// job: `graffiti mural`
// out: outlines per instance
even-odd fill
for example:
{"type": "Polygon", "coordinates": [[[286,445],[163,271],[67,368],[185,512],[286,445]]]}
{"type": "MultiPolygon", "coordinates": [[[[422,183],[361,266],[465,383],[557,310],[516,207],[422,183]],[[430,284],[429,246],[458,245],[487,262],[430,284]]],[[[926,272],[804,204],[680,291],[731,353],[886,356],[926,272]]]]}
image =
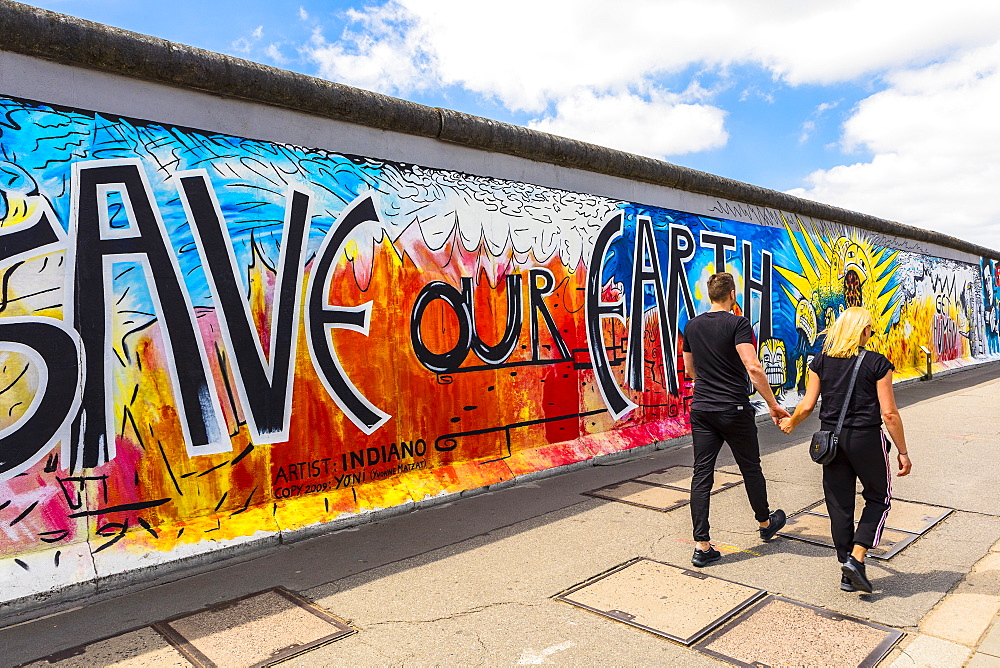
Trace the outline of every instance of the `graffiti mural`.
{"type": "Polygon", "coordinates": [[[983,291],[982,298],[983,311],[977,322],[983,322],[983,337],[980,341],[981,345],[976,352],[994,354],[1000,353],[1000,261],[983,258],[981,262],[981,283],[983,291]]]}
{"type": "Polygon", "coordinates": [[[966,263],[880,245],[862,230],[786,217],[763,226],[510,181],[201,131],[0,97],[0,557],[5,569],[39,589],[165,560],[236,541],[459,491],[685,434],[691,390],[680,352],[686,321],[709,306],[704,282],[714,271],[732,271],[740,288],[739,310],[751,320],[768,381],[782,401],[793,406],[804,389],[808,362],[821,348],[824,329],[848,306],[869,307],[877,324],[872,346],[893,360],[903,377],[918,375],[925,346],[938,365],[955,366],[999,353],[1000,269],[995,258],[966,263]]]}

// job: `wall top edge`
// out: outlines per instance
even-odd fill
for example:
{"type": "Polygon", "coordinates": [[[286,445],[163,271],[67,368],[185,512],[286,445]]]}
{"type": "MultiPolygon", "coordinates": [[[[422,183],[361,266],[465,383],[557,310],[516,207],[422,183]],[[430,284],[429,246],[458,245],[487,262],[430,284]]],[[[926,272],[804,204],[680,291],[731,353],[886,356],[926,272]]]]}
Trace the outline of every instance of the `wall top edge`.
{"type": "Polygon", "coordinates": [[[278,107],[380,130],[404,133],[541,162],[713,196],[928,243],[999,260],[999,252],[951,236],[828,205],[646,157],[446,109],[427,106],[280,69],[25,5],[11,0],[0,0],[0,34],[5,35],[0,50],[171,86],[192,89],[219,96],[278,107]]]}

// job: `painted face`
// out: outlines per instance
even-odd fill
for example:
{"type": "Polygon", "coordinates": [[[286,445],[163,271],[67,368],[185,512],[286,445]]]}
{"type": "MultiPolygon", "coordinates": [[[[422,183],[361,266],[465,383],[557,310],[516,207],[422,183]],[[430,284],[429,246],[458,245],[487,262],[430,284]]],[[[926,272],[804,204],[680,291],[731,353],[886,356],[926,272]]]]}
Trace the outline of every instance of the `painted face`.
{"type": "Polygon", "coordinates": [[[844,249],[843,254],[842,275],[845,299],[848,306],[863,306],[862,288],[868,277],[868,263],[863,249],[856,243],[849,243],[844,249]]]}
{"type": "Polygon", "coordinates": [[[795,315],[795,322],[796,328],[802,331],[805,335],[810,346],[814,344],[816,339],[818,330],[816,313],[811,303],[805,299],[801,299],[797,305],[795,315]]]}
{"type": "Polygon", "coordinates": [[[769,385],[774,389],[781,388],[785,384],[786,362],[786,349],[785,344],[781,339],[769,338],[763,341],[759,349],[759,359],[767,377],[769,385]]]}

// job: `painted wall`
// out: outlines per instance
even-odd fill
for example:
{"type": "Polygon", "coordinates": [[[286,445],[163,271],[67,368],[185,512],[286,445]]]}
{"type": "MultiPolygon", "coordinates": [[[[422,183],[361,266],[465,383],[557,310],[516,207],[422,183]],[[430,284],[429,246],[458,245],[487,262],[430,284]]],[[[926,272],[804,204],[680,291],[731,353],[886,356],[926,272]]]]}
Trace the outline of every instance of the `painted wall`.
{"type": "Polygon", "coordinates": [[[922,373],[925,347],[940,370],[1000,356],[1000,262],[822,221],[757,208],[751,217],[737,203],[701,204],[695,213],[503,178],[239,136],[0,96],[0,577],[0,603],[371,511],[467,490],[688,433],[689,388],[679,352],[686,320],[709,307],[704,282],[717,269],[734,272],[771,384],[785,405],[793,406],[804,389],[804,369],[821,344],[821,332],[844,307],[863,304],[877,322],[872,346],[892,359],[902,379],[922,373]]]}

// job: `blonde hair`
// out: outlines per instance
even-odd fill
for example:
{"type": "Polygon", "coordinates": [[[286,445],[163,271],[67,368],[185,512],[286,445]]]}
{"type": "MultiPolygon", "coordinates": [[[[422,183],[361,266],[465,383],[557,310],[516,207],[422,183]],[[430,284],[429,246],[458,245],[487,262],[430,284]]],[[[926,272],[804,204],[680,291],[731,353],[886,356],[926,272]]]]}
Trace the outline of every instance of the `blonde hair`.
{"type": "Polygon", "coordinates": [[[823,347],[823,352],[831,357],[844,358],[855,357],[861,347],[860,341],[865,329],[872,326],[872,318],[868,310],[862,307],[851,307],[844,311],[827,330],[826,337],[823,347]]]}

